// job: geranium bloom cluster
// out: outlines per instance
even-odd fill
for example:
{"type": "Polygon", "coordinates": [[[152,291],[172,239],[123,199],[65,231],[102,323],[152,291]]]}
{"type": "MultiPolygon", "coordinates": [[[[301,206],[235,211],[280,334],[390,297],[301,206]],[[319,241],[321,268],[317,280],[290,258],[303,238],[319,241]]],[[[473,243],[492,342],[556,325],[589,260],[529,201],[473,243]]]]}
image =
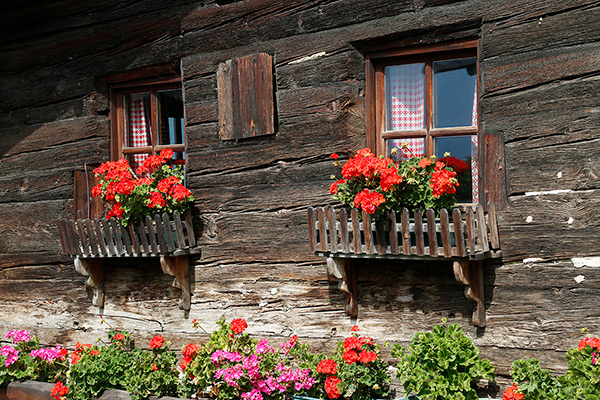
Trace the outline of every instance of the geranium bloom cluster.
{"type": "Polygon", "coordinates": [[[524,394],[520,392],[520,387],[518,387],[514,382],[513,385],[506,390],[503,394],[502,400],[523,400],[524,398],[524,394]]]}
{"type": "MultiPolygon", "coordinates": [[[[334,199],[359,210],[378,217],[390,210],[399,210],[405,206],[410,210],[432,208],[436,209],[453,206],[455,201],[454,194],[458,185],[456,174],[449,165],[439,161],[435,162],[435,157],[413,157],[398,164],[389,158],[375,156],[369,149],[365,148],[360,150],[352,157],[342,165],[342,177],[331,184],[330,191],[334,199]]],[[[452,157],[446,157],[455,161],[456,167],[461,169],[468,168],[467,164],[452,157]]],[[[335,160],[334,165],[339,166],[338,155],[334,153],[330,156],[335,160]]]]}
{"type": "Polygon", "coordinates": [[[358,335],[358,326],[354,325],[351,330],[351,335],[340,342],[333,357],[321,359],[315,369],[317,379],[328,398],[335,399],[342,397],[352,397],[353,393],[357,395],[371,398],[380,398],[387,394],[387,383],[389,379],[385,372],[386,364],[379,360],[378,353],[379,349],[372,338],[358,335]],[[364,382],[373,382],[365,386],[364,382]]]}
{"type": "Polygon", "coordinates": [[[126,159],[104,163],[94,170],[97,177],[101,178],[100,182],[92,188],[91,193],[93,197],[99,197],[112,208],[107,212],[107,219],[114,217],[122,219],[123,225],[127,225],[130,218],[147,215],[152,215],[157,212],[163,212],[184,211],[194,199],[191,193],[183,184],[183,171],[179,165],[171,166],[167,164],[174,154],[172,150],[166,148],[157,155],[148,156],[134,173],[126,159]]]}

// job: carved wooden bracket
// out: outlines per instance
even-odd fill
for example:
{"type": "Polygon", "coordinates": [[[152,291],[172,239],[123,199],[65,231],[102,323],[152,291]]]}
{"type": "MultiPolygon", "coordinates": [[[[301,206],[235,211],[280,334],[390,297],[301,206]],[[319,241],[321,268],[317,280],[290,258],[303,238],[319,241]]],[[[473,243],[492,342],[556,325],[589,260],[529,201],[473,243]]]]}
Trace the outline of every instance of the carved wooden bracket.
{"type": "Polygon", "coordinates": [[[176,277],[175,278],[171,286],[181,289],[181,298],[179,302],[179,309],[190,311],[191,301],[190,275],[189,270],[189,254],[185,255],[175,256],[161,256],[160,261],[163,272],[168,275],[176,277]]]}
{"type": "Polygon", "coordinates": [[[484,327],[486,324],[486,314],[484,300],[483,266],[481,261],[459,260],[461,261],[455,261],[453,267],[455,276],[458,281],[466,285],[465,292],[465,296],[474,303],[473,307],[472,324],[478,327],[484,327]]]}
{"type": "Polygon", "coordinates": [[[329,257],[327,259],[327,263],[330,274],[340,281],[338,285],[339,290],[347,296],[346,305],[346,313],[350,316],[355,318],[358,314],[357,289],[356,268],[351,259],[329,257]]]}
{"type": "MultiPolygon", "coordinates": [[[[172,285],[177,288],[181,289],[181,298],[179,302],[179,308],[183,310],[189,311],[191,306],[191,288],[189,268],[189,254],[175,256],[161,256],[160,260],[163,273],[167,275],[175,277],[172,285]]],[[[100,308],[104,307],[105,299],[104,285],[103,258],[85,258],[75,257],[74,262],[76,271],[81,274],[88,277],[86,281],[86,285],[93,289],[93,293],[92,304],[100,308]]]]}
{"type": "Polygon", "coordinates": [[[102,259],[83,259],[75,256],[74,261],[76,271],[81,274],[88,277],[85,283],[93,290],[92,304],[98,307],[104,307],[105,296],[104,289],[104,276],[102,259]]]}

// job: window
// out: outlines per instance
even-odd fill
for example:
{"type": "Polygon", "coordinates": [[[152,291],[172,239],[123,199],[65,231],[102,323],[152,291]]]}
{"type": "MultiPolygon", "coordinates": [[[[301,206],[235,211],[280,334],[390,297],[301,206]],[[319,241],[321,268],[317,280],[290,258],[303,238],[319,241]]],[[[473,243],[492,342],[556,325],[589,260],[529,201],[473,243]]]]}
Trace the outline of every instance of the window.
{"type": "Polygon", "coordinates": [[[397,161],[401,161],[412,156],[434,155],[456,170],[460,185],[457,194],[457,202],[479,202],[479,162],[478,83],[477,41],[446,45],[392,52],[388,51],[367,56],[367,109],[368,145],[378,154],[383,154],[397,161]]]}
{"type": "Polygon", "coordinates": [[[185,132],[181,83],[178,77],[166,80],[145,82],[136,85],[122,84],[112,87],[111,121],[112,119],[111,155],[112,159],[127,158],[130,164],[134,170],[150,155],[159,153],[162,149],[172,149],[174,153],[174,162],[185,165],[185,132]]]}

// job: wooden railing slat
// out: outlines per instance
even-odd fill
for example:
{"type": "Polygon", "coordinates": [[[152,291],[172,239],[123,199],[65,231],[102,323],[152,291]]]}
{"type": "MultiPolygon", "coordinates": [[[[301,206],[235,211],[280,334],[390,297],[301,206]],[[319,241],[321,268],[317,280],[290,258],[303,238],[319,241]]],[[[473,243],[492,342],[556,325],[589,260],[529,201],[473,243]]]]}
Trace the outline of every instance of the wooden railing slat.
{"type": "Polygon", "coordinates": [[[468,207],[466,217],[467,242],[469,249],[469,257],[473,257],[475,253],[475,236],[474,215],[472,207],[468,207]]]}
{"type": "Polygon", "coordinates": [[[110,225],[112,236],[116,245],[117,253],[120,256],[124,255],[125,252],[124,247],[121,231],[121,226],[113,216],[109,221],[110,221],[110,225]]]}
{"type": "Polygon", "coordinates": [[[151,253],[151,249],[149,247],[148,239],[145,228],[144,222],[140,216],[136,220],[135,226],[137,226],[138,233],[140,238],[141,246],[141,251],[142,253],[147,255],[151,253]]]}
{"type": "Polygon", "coordinates": [[[162,221],[160,214],[156,214],[154,220],[153,228],[152,228],[155,233],[158,240],[159,248],[160,253],[164,253],[168,252],[167,245],[165,239],[163,235],[163,230],[161,229],[162,221]]]}
{"type": "Polygon", "coordinates": [[[163,231],[165,236],[166,236],[166,240],[168,249],[168,252],[172,252],[175,251],[175,244],[173,238],[173,232],[169,218],[168,214],[167,213],[163,213],[162,218],[163,231]]]}
{"type": "Polygon", "coordinates": [[[326,208],[326,214],[329,231],[329,252],[333,253],[337,253],[338,249],[337,242],[337,232],[336,215],[336,211],[331,207],[326,208]]]}
{"type": "Polygon", "coordinates": [[[147,233],[151,248],[153,253],[155,254],[159,254],[159,250],[155,233],[155,231],[152,219],[149,215],[147,216],[146,217],[146,225],[147,233]]]}
{"type": "Polygon", "coordinates": [[[97,238],[96,237],[95,232],[92,228],[91,226],[91,222],[89,218],[88,218],[83,221],[87,236],[88,236],[92,255],[94,256],[98,256],[99,254],[99,250],[98,252],[99,247],[97,238]]]}
{"type": "Polygon", "coordinates": [[[308,213],[308,229],[309,243],[309,247],[310,251],[314,252],[316,249],[315,245],[316,241],[315,232],[315,213],[314,208],[310,207],[309,206],[308,213]]]}
{"type": "Polygon", "coordinates": [[[179,213],[180,212],[174,211],[173,216],[177,241],[176,248],[182,248],[191,247],[188,245],[186,246],[185,236],[184,236],[181,217],[179,213]]]}
{"type": "Polygon", "coordinates": [[[350,253],[349,233],[348,224],[348,218],[346,209],[342,208],[339,213],[340,228],[341,244],[342,252],[346,253],[350,253]]]}
{"type": "Polygon", "coordinates": [[[109,256],[105,242],[103,233],[100,225],[100,221],[99,219],[95,219],[91,221],[98,242],[99,250],[99,256],[104,257],[109,256]]]}
{"type": "Polygon", "coordinates": [[[108,220],[103,220],[102,223],[108,250],[109,250],[111,256],[117,256],[118,252],[116,248],[113,236],[111,233],[110,225],[110,221],[108,220]]]}
{"type": "Polygon", "coordinates": [[[361,234],[360,229],[359,215],[357,210],[354,207],[351,211],[352,224],[353,232],[353,236],[354,254],[358,254],[362,253],[361,234]]]}
{"type": "Polygon", "coordinates": [[[448,212],[445,208],[440,211],[440,224],[441,226],[442,240],[444,257],[452,257],[452,251],[450,237],[449,219],[448,212]]]}
{"type": "Polygon", "coordinates": [[[319,224],[318,229],[319,233],[318,238],[319,239],[318,246],[319,251],[327,251],[328,247],[327,246],[327,234],[325,222],[325,211],[323,207],[319,207],[317,210],[317,220],[319,224]]]}
{"type": "Polygon", "coordinates": [[[404,255],[411,255],[410,224],[409,217],[409,213],[407,208],[403,208],[401,216],[401,227],[402,247],[404,255]]]}
{"type": "Polygon", "coordinates": [[[428,232],[429,251],[429,255],[433,257],[438,257],[437,244],[437,233],[436,228],[435,213],[433,209],[428,209],[426,212],[428,232]]]}
{"type": "Polygon", "coordinates": [[[388,214],[389,228],[390,250],[391,254],[398,254],[398,244],[397,229],[396,214],[394,210],[390,210],[388,214]]]}
{"type": "Polygon", "coordinates": [[[415,245],[415,251],[417,255],[422,256],[425,254],[424,237],[422,217],[422,213],[421,209],[415,209],[413,217],[414,221],[413,227],[414,225],[415,245]]]}
{"type": "Polygon", "coordinates": [[[135,231],[135,221],[132,220],[128,225],[129,235],[131,242],[133,253],[136,255],[141,254],[140,248],[140,244],[139,240],[135,231]]]}
{"type": "Polygon", "coordinates": [[[88,243],[88,239],[86,234],[85,233],[82,219],[78,219],[76,223],[76,230],[77,234],[81,241],[81,246],[82,254],[85,256],[90,256],[91,254],[90,247],[88,243]]]}
{"type": "Polygon", "coordinates": [[[458,257],[462,257],[466,256],[463,236],[461,212],[457,207],[453,211],[453,222],[455,238],[456,246],[456,254],[458,257]]]}
{"type": "Polygon", "coordinates": [[[482,205],[478,203],[477,206],[477,219],[478,235],[480,239],[480,243],[483,251],[485,253],[490,251],[489,245],[489,241],[487,231],[487,226],[486,224],[484,210],[482,205]]]}

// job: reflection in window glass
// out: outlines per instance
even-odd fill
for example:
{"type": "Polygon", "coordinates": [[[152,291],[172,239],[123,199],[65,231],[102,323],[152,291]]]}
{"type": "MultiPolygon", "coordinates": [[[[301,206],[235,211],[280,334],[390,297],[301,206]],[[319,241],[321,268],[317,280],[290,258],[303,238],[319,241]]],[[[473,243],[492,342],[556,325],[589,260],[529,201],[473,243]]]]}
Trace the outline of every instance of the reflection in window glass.
{"type": "Polygon", "coordinates": [[[433,73],[434,119],[433,124],[434,128],[477,126],[477,100],[476,85],[477,81],[476,72],[476,58],[466,58],[462,59],[439,61],[433,62],[433,73]]]}
{"type": "Polygon", "coordinates": [[[434,151],[439,161],[443,162],[454,170],[458,174],[456,176],[459,182],[459,187],[457,188],[456,197],[458,202],[474,202],[478,201],[478,176],[477,153],[477,135],[472,136],[438,137],[434,139],[434,151]],[[450,156],[445,156],[445,153],[450,153],[450,156]]]}
{"type": "MultiPolygon", "coordinates": [[[[157,108],[159,116],[159,144],[163,145],[178,144],[185,144],[185,134],[183,113],[182,90],[166,90],[157,92],[157,108]]],[[[184,160],[184,152],[175,152],[174,156],[174,160],[184,160]]]]}
{"type": "Polygon", "coordinates": [[[399,139],[386,140],[386,155],[394,161],[397,162],[404,161],[412,157],[420,157],[426,155],[426,146],[424,138],[405,138],[399,139]]]}
{"type": "Polygon", "coordinates": [[[425,63],[419,63],[417,64],[409,64],[386,67],[384,71],[386,84],[385,91],[386,98],[385,125],[387,131],[401,131],[425,129],[425,63]]]}

